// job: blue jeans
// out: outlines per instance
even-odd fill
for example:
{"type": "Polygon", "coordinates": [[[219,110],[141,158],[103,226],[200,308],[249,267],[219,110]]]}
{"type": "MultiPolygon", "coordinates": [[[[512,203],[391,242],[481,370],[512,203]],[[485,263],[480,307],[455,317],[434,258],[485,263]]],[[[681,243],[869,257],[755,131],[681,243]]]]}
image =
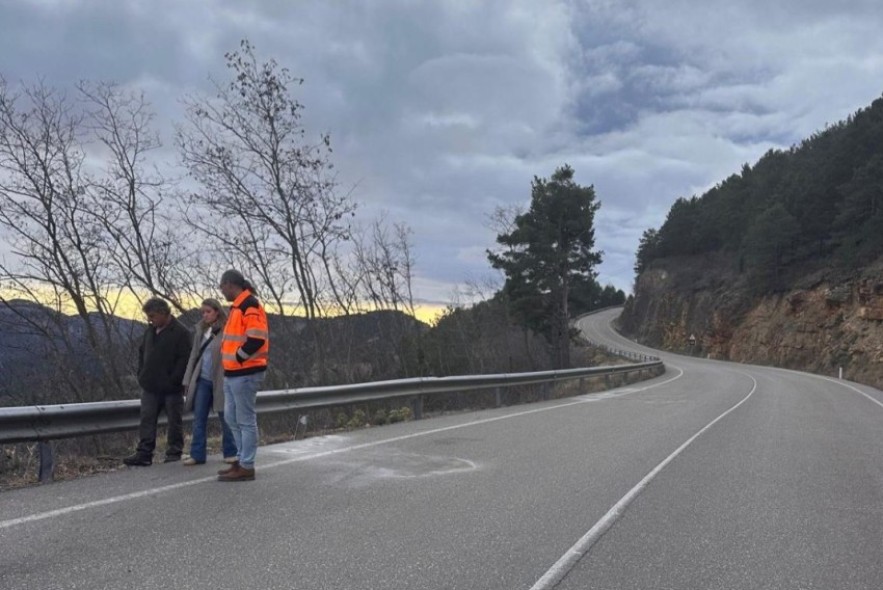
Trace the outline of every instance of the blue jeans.
{"type": "MultiPolygon", "coordinates": [[[[194,415],[190,453],[191,457],[198,462],[206,462],[207,420],[213,404],[213,383],[209,380],[198,378],[194,399],[194,405],[193,409],[194,415]]],[[[237,449],[234,442],[234,437],[232,432],[224,419],[224,413],[219,411],[219,419],[222,426],[222,445],[224,457],[233,457],[237,455],[237,449]]]]}
{"type": "Polygon", "coordinates": [[[265,372],[239,376],[225,376],[224,381],[225,405],[225,417],[234,437],[240,464],[244,468],[253,469],[255,461],[258,439],[257,419],[255,410],[256,394],[260,385],[264,381],[265,372]]]}

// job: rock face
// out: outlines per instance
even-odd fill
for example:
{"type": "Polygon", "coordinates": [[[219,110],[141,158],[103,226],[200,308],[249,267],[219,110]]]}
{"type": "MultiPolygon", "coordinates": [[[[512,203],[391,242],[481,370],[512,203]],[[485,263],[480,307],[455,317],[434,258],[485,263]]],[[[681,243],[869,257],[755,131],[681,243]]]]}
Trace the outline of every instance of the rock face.
{"type": "Polygon", "coordinates": [[[674,351],[706,357],[787,367],[833,376],[842,368],[845,378],[883,389],[883,259],[850,277],[831,278],[834,273],[821,271],[801,279],[791,291],[752,297],[748,278],[723,257],[704,256],[658,260],[637,279],[634,297],[628,301],[619,325],[623,332],[646,344],[674,351]],[[690,346],[690,336],[695,336],[695,345],[690,346]]]}

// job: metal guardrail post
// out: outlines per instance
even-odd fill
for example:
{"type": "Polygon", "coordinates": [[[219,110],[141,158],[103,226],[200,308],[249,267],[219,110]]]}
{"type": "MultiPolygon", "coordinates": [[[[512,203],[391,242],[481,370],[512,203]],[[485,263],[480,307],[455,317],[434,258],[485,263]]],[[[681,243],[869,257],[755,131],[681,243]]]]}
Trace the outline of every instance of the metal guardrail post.
{"type": "Polygon", "coordinates": [[[413,400],[413,404],[414,412],[413,410],[414,419],[419,420],[423,419],[423,404],[424,400],[422,395],[417,395],[413,400]]]}
{"type": "Polygon", "coordinates": [[[53,481],[54,467],[53,449],[50,442],[45,441],[40,441],[38,444],[39,455],[38,476],[40,484],[50,483],[53,481]]]}
{"type": "Polygon", "coordinates": [[[496,387],[494,388],[495,398],[495,407],[497,407],[498,408],[502,406],[502,388],[500,387],[496,387]]]}

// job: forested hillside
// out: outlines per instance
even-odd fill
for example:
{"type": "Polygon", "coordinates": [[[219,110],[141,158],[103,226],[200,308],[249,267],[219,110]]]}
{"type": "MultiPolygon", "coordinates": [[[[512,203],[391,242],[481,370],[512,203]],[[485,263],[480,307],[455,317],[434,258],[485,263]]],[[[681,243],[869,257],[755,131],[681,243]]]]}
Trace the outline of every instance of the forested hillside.
{"type": "Polygon", "coordinates": [[[883,101],[882,97],[843,121],[822,130],[788,150],[771,150],[752,166],[745,164],[740,173],[734,174],[701,196],[676,200],[661,228],[646,230],[637,253],[636,273],[640,273],[658,259],[676,256],[724,252],[736,261],[738,271],[751,273],[757,292],[764,293],[787,288],[798,276],[822,264],[840,265],[852,270],[868,264],[883,252],[883,101]]]}

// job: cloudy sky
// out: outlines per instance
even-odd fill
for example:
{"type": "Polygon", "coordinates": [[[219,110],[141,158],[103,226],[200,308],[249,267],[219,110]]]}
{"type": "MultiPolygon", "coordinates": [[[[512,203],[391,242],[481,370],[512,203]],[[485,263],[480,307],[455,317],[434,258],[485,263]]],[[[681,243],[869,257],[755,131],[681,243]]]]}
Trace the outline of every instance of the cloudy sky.
{"type": "Polygon", "coordinates": [[[79,79],[112,80],[144,89],[165,126],[166,144],[171,144],[171,122],[180,119],[180,96],[208,90],[208,76],[224,79],[223,55],[247,36],[261,57],[273,57],[306,82],[297,90],[310,133],[330,132],[337,170],[368,218],[383,212],[413,228],[418,267],[417,296],[429,301],[447,302],[457,285],[493,277],[484,252],[495,240],[485,218],[496,206],[527,205],[533,175],[548,177],[559,164],[570,163],[580,184],[593,184],[602,207],[596,222],[598,247],[605,252],[599,280],[630,291],[635,250],[643,229],[659,226],[676,197],[699,194],[771,148],[787,146],[868,104],[883,93],[883,11],[878,0],[741,0],[434,1],[352,0],[185,2],[178,0],[0,0],[0,72],[9,82],[43,80],[52,85],[69,88],[79,79]]]}

